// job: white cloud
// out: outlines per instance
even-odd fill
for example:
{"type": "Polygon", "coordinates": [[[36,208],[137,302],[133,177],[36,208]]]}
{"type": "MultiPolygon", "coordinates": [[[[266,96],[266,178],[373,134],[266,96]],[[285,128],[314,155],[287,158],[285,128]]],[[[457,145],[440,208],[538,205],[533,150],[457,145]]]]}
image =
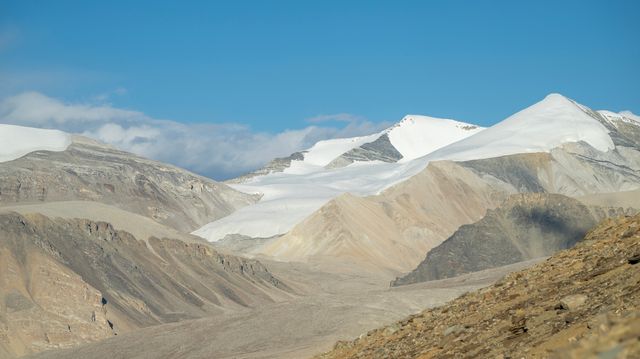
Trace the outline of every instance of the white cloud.
{"type": "Polygon", "coordinates": [[[37,92],[26,92],[19,95],[6,98],[0,103],[0,115],[3,121],[38,126],[50,125],[54,124],[59,125],[78,123],[95,122],[104,122],[114,120],[123,121],[136,121],[148,119],[144,114],[136,111],[117,109],[107,105],[100,106],[85,104],[66,104],[60,101],[46,96],[37,92]]]}
{"type": "Polygon", "coordinates": [[[117,88],[111,91],[105,92],[95,96],[92,98],[98,103],[107,103],[109,99],[110,99],[115,96],[122,96],[126,95],[128,92],[127,88],[121,87],[117,87],[117,88]]]}
{"type": "Polygon", "coordinates": [[[352,115],[346,126],[339,128],[312,125],[301,129],[287,130],[277,133],[255,132],[250,127],[238,124],[187,124],[174,121],[153,119],[141,112],[115,108],[110,105],[80,104],[65,103],[37,92],[27,92],[0,100],[0,122],[29,126],[59,129],[88,136],[143,156],[174,164],[217,179],[224,179],[242,174],[260,167],[275,157],[282,157],[311,146],[317,141],[330,138],[354,136],[373,133],[387,127],[389,123],[373,123],[352,115]]]}

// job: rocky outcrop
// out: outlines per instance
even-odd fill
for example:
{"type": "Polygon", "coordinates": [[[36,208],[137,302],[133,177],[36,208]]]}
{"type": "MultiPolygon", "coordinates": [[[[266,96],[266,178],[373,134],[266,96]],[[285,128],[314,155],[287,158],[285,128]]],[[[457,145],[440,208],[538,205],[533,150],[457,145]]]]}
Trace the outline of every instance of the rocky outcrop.
{"type": "Polygon", "coordinates": [[[16,160],[0,163],[0,206],[21,203],[81,200],[99,202],[115,206],[127,211],[143,215],[182,231],[189,232],[204,224],[227,215],[239,208],[255,202],[258,197],[238,192],[224,185],[179,168],[143,158],[121,151],[76,135],[73,142],[65,151],[57,152],[41,151],[33,152],[16,160]]]}
{"type": "Polygon", "coordinates": [[[173,239],[151,237],[147,241],[138,240],[127,232],[116,230],[110,223],[79,219],[53,219],[37,214],[22,215],[15,213],[3,213],[0,217],[0,349],[15,356],[57,348],[64,348],[101,339],[138,328],[214,314],[230,309],[239,309],[272,302],[290,295],[289,287],[276,278],[259,262],[220,253],[207,244],[173,239]]]}
{"type": "Polygon", "coordinates": [[[394,147],[389,138],[388,134],[385,133],[379,137],[374,141],[367,143],[348,151],[330,162],[325,168],[338,168],[347,166],[356,161],[371,161],[396,162],[403,158],[402,154],[394,147]]]}
{"type": "Polygon", "coordinates": [[[588,232],[598,221],[607,216],[615,216],[624,214],[624,209],[589,208],[576,200],[562,195],[542,193],[526,193],[513,195],[497,208],[489,211],[482,219],[472,224],[462,226],[450,237],[441,244],[429,251],[425,259],[410,273],[393,281],[392,286],[401,285],[453,277],[462,274],[497,267],[550,255],[560,250],[570,248],[588,232]]]}
{"type": "Polygon", "coordinates": [[[301,152],[296,152],[286,157],[276,158],[272,160],[265,166],[257,170],[241,176],[225,181],[227,183],[242,183],[247,181],[252,178],[260,176],[267,175],[271,173],[277,173],[282,172],[286,169],[290,167],[292,161],[300,161],[304,160],[304,155],[307,151],[299,151],[301,152]]]}
{"type": "Polygon", "coordinates": [[[490,287],[466,294],[443,306],[414,315],[400,322],[363,334],[354,341],[337,343],[332,351],[317,358],[447,358],[458,357],[491,358],[523,357],[580,358],[604,357],[633,358],[640,357],[640,264],[632,259],[640,254],[640,214],[636,216],[605,220],[572,249],[561,251],[546,261],[528,269],[510,274],[490,287]]]}

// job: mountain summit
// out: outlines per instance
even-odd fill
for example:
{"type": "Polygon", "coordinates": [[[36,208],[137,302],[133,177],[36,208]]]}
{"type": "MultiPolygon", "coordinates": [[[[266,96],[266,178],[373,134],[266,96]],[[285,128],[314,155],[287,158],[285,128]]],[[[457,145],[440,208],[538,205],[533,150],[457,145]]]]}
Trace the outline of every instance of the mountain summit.
{"type": "Polygon", "coordinates": [[[546,152],[565,143],[584,141],[603,153],[615,147],[609,135],[609,131],[598,119],[595,112],[559,94],[550,94],[541,101],[513,115],[484,131],[469,138],[450,145],[434,153],[433,156],[450,160],[467,160],[494,157],[518,153],[546,152]]]}

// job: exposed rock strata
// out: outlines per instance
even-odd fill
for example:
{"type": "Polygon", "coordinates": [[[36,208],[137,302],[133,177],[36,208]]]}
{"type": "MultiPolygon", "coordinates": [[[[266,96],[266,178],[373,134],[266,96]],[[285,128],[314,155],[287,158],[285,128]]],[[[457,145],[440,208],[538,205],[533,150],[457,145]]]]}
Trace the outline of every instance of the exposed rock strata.
{"type": "Polygon", "coordinates": [[[258,197],[238,192],[224,185],[179,168],[143,158],[121,151],[82,137],[77,136],[67,150],[60,152],[37,151],[13,161],[0,163],[0,205],[23,203],[82,200],[99,202],[116,206],[125,210],[143,215],[182,231],[188,232],[256,201],[258,197]]]}
{"type": "Polygon", "coordinates": [[[391,285],[400,285],[452,277],[465,273],[502,266],[509,264],[551,255],[557,251],[572,247],[578,241],[597,223],[603,218],[625,214],[625,210],[621,208],[613,208],[587,207],[577,200],[557,194],[535,193],[514,194],[496,209],[491,210],[480,220],[472,224],[462,226],[449,238],[429,252],[424,260],[410,273],[393,281],[391,285]]]}
{"type": "Polygon", "coordinates": [[[13,356],[57,348],[64,348],[101,339],[137,328],[219,313],[228,309],[239,309],[273,301],[289,296],[289,287],[273,276],[260,262],[219,253],[207,244],[186,242],[175,239],[160,239],[152,237],[145,241],[138,240],[127,232],[117,230],[108,223],[77,219],[73,220],[53,219],[36,214],[22,215],[15,213],[3,213],[0,217],[0,348],[13,356]]]}

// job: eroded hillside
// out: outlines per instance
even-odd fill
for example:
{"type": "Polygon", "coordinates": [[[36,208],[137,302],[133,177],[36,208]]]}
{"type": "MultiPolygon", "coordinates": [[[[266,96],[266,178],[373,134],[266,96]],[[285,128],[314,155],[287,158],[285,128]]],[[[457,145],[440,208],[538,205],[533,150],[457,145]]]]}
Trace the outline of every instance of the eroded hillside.
{"type": "Polygon", "coordinates": [[[472,224],[462,226],[450,237],[438,246],[432,249],[418,267],[405,276],[395,280],[391,285],[400,285],[424,281],[453,277],[465,273],[496,267],[527,260],[551,255],[560,250],[570,248],[601,220],[608,217],[615,217],[626,214],[634,214],[639,212],[632,208],[587,206],[575,199],[558,194],[540,193],[524,193],[511,196],[496,209],[488,210],[486,215],[480,220],[472,224]]]}
{"type": "Polygon", "coordinates": [[[58,201],[92,201],[112,205],[124,210],[142,215],[181,231],[188,232],[209,221],[223,217],[242,207],[255,202],[258,197],[233,190],[226,185],[197,175],[177,167],[140,157],[79,136],[74,136],[73,142],[66,150],[58,152],[36,151],[12,161],[0,163],[0,206],[28,203],[38,203],[58,201]]]}
{"type": "Polygon", "coordinates": [[[640,214],[636,216],[605,220],[572,249],[562,251],[532,268],[510,274],[492,286],[464,295],[441,307],[425,311],[392,325],[366,333],[353,342],[339,342],[331,352],[318,356],[323,359],[334,358],[441,358],[464,357],[474,358],[519,357],[534,358],[538,357],[579,358],[596,357],[619,358],[640,357],[640,214]]]}
{"type": "Polygon", "coordinates": [[[66,348],[102,339],[143,327],[201,317],[273,302],[290,296],[290,289],[257,261],[219,253],[207,244],[173,239],[151,237],[146,240],[138,240],[127,232],[116,230],[110,223],[79,219],[49,218],[39,214],[0,213],[0,328],[0,354],[19,355],[53,349],[66,348]]]}

